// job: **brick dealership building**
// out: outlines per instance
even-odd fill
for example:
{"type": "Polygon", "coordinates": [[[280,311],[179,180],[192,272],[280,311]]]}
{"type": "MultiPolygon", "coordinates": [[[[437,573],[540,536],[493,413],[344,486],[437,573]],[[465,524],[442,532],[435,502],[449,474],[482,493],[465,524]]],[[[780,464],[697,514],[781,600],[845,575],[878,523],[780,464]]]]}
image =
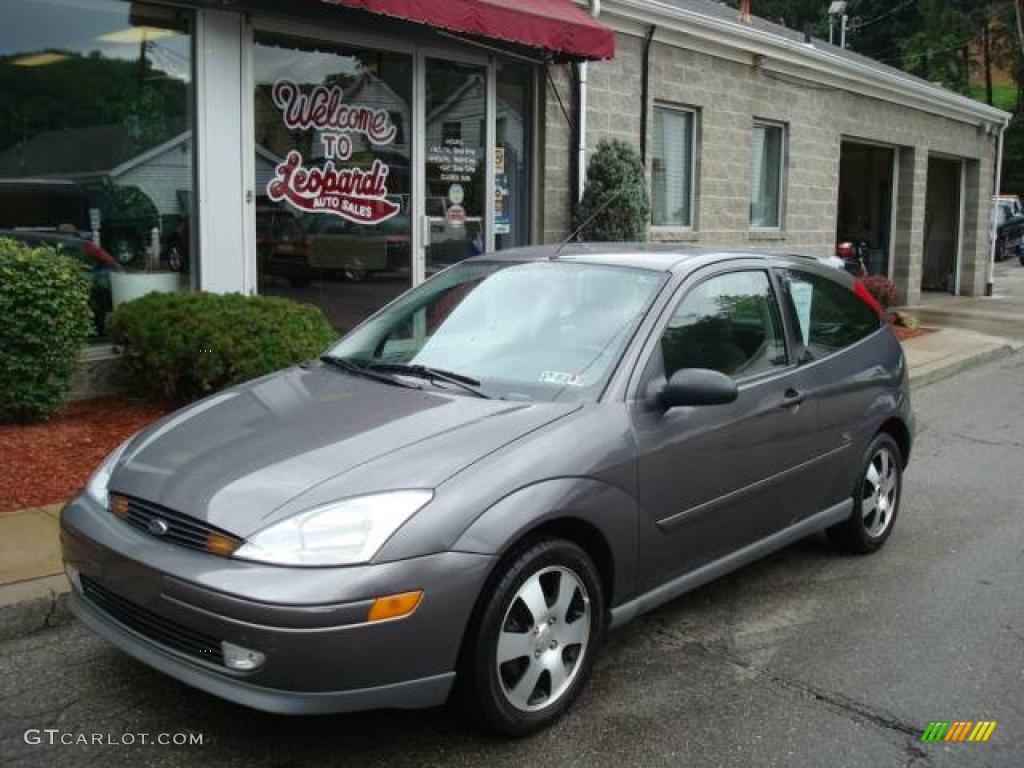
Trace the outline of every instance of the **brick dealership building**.
{"type": "MultiPolygon", "coordinates": [[[[615,31],[615,59],[586,65],[586,147],[589,153],[601,138],[621,138],[642,149],[654,199],[653,240],[786,248],[800,253],[829,254],[838,240],[867,239],[875,256],[872,270],[892,277],[901,303],[915,304],[923,289],[975,295],[984,294],[990,257],[989,214],[1000,133],[1010,115],[859,55],[755,17],[745,24],[734,9],[709,0],[602,0],[599,19],[615,31]],[[674,180],[678,202],[665,210],[674,180]],[[683,151],[674,150],[668,138],[680,136],[683,151]]],[[[569,67],[552,67],[544,108],[544,238],[553,241],[567,229],[573,195],[573,132],[558,103],[574,90],[569,67]]]]}
{"type": "MultiPolygon", "coordinates": [[[[470,254],[565,238],[587,159],[601,138],[624,138],[643,154],[652,193],[651,239],[691,243],[772,247],[825,255],[841,240],[867,240],[871,272],[892,276],[901,302],[914,303],[923,289],[982,294],[989,264],[989,210],[1000,138],[1009,115],[863,57],[707,0],[555,0],[414,2],[410,0],[202,0],[175,2],[9,0],[0,12],[0,80],[7,108],[0,122],[0,233],[35,230],[91,240],[122,265],[117,271],[94,265],[101,313],[149,287],[284,295],[319,305],[338,329],[349,328],[401,291],[470,254]]],[[[86,371],[102,369],[115,353],[103,342],[101,317],[86,371]]],[[[85,389],[100,390],[104,382],[85,377],[85,389]]]]}

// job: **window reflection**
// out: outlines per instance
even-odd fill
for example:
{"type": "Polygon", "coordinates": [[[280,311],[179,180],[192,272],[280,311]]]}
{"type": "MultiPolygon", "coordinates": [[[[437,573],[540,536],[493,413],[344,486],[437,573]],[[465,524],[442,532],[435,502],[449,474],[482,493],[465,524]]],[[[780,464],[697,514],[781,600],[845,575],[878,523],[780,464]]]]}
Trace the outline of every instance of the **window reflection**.
{"type": "Polygon", "coordinates": [[[6,115],[0,121],[0,236],[53,246],[79,260],[90,272],[96,332],[102,336],[107,314],[117,304],[152,289],[175,290],[185,282],[180,274],[189,272],[192,250],[189,224],[192,207],[192,106],[191,12],[162,6],[106,0],[79,4],[53,0],[25,0],[0,24],[0,90],[6,115]]]}
{"type": "Polygon", "coordinates": [[[259,32],[255,52],[256,224],[259,291],[319,305],[338,330],[349,329],[410,286],[411,278],[411,150],[410,146],[412,62],[408,55],[346,47],[259,32]]]}

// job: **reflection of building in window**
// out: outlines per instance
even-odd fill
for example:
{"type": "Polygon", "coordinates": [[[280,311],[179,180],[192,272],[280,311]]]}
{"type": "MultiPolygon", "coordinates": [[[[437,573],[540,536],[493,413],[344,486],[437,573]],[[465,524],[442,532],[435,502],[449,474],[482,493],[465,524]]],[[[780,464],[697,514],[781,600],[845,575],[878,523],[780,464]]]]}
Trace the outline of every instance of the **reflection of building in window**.
{"type": "Polygon", "coordinates": [[[462,127],[461,122],[447,121],[443,123],[442,134],[444,144],[462,144],[462,127]]]}

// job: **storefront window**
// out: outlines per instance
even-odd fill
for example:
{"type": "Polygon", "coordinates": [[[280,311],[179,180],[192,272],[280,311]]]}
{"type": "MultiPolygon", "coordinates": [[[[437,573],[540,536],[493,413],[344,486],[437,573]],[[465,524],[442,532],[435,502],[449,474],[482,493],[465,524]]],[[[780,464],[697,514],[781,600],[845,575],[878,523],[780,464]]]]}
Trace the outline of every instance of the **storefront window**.
{"type": "Polygon", "coordinates": [[[498,63],[497,73],[495,177],[495,199],[494,220],[495,244],[497,250],[530,244],[530,212],[531,158],[529,153],[532,143],[533,68],[529,64],[502,61],[498,63]]]}
{"type": "Polygon", "coordinates": [[[346,331],[411,285],[411,129],[412,59],[409,55],[351,47],[257,32],[254,60],[255,86],[255,150],[257,270],[259,291],[319,305],[335,328],[346,331]]]}
{"type": "Polygon", "coordinates": [[[484,222],[486,213],[486,151],[487,69],[485,65],[461,63],[447,60],[427,59],[425,72],[426,126],[425,210],[429,223],[426,246],[426,271],[428,275],[467,258],[484,252],[487,245],[487,234],[484,222]]]}
{"type": "Polygon", "coordinates": [[[102,337],[108,312],[119,303],[152,290],[176,290],[188,284],[194,252],[192,245],[192,14],[188,11],[145,3],[110,0],[71,3],[60,0],[21,0],[0,26],[0,85],[6,116],[0,122],[0,236],[55,246],[81,261],[90,273],[96,334],[102,337]]]}

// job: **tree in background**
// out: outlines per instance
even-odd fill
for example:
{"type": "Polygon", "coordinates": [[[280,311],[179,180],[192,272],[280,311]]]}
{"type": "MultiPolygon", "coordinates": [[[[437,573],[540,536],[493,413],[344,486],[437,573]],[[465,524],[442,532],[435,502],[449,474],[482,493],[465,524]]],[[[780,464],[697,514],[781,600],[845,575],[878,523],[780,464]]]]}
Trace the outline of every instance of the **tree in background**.
{"type": "MultiPolygon", "coordinates": [[[[1002,191],[1024,195],[1024,9],[1024,0],[848,0],[847,48],[947,88],[1012,112],[1013,116],[1005,136],[1002,191]],[[995,83],[993,71],[1010,72],[1012,83],[995,83]]],[[[818,38],[828,39],[827,10],[831,0],[752,0],[752,12],[757,16],[780,23],[797,30],[808,30],[818,38]]],[[[728,4],[738,8],[740,0],[727,0],[728,4]]]]}

